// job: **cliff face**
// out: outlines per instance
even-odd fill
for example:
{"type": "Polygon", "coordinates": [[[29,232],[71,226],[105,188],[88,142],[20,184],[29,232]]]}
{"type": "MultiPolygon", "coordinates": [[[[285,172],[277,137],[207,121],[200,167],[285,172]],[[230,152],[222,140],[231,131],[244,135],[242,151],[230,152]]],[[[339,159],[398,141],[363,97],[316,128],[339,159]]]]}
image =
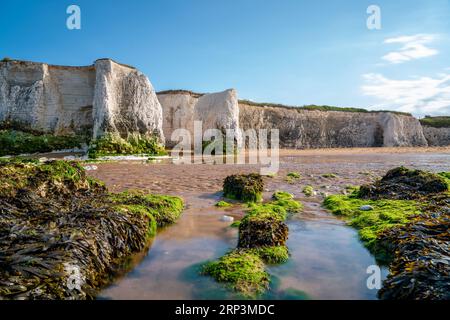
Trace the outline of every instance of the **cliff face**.
{"type": "Polygon", "coordinates": [[[158,94],[158,98],[161,104],[163,112],[163,128],[166,139],[166,144],[172,146],[178,142],[177,140],[173,141],[171,139],[172,132],[177,129],[182,128],[189,130],[193,139],[194,135],[194,121],[202,121],[203,131],[210,129],[218,129],[224,132],[228,129],[235,129],[237,134],[236,140],[240,142],[239,117],[239,109],[237,95],[235,90],[231,89],[223,92],[202,95],[196,94],[186,91],[167,92],[158,94]]]}
{"type": "Polygon", "coordinates": [[[125,137],[129,132],[144,134],[150,133],[164,139],[162,128],[162,109],[152,85],[147,77],[136,69],[115,63],[111,60],[105,59],[103,60],[97,60],[95,64],[96,76],[96,80],[94,102],[94,127],[93,134],[95,138],[101,136],[106,132],[116,132],[125,137]]]}
{"type": "Polygon", "coordinates": [[[280,146],[286,148],[323,148],[346,147],[378,147],[383,146],[387,147],[404,146],[427,146],[427,142],[424,137],[420,123],[414,117],[384,112],[373,113],[351,112],[308,110],[291,108],[250,105],[246,103],[240,103],[240,125],[243,130],[252,129],[279,129],[280,139],[280,146]]]}
{"type": "Polygon", "coordinates": [[[423,130],[424,134],[429,146],[449,146],[450,144],[450,128],[444,127],[438,128],[424,125],[423,130]]]}
{"type": "Polygon", "coordinates": [[[450,128],[423,127],[415,117],[387,112],[354,112],[307,110],[277,106],[266,106],[254,105],[249,102],[238,102],[237,93],[233,89],[211,94],[197,94],[187,91],[172,91],[156,94],[148,78],[136,69],[107,59],[100,59],[93,66],[79,67],[64,67],[32,62],[16,61],[0,62],[0,123],[7,122],[19,123],[23,127],[36,131],[61,135],[88,133],[95,139],[109,133],[116,133],[124,137],[131,133],[150,134],[157,136],[162,142],[165,136],[170,147],[178,142],[170,140],[174,130],[184,128],[190,131],[193,138],[194,120],[202,121],[204,131],[208,129],[239,129],[235,140],[242,141],[242,131],[249,129],[279,129],[281,147],[292,148],[364,147],[383,146],[389,147],[404,146],[435,146],[450,145],[450,128]]]}
{"type": "Polygon", "coordinates": [[[20,123],[21,126],[32,130],[59,135],[75,134],[89,132],[96,138],[107,133],[118,133],[123,136],[133,133],[153,133],[162,139],[162,110],[153,88],[147,77],[134,68],[118,64],[111,60],[103,59],[97,61],[93,66],[81,67],[69,67],[55,66],[39,63],[18,61],[0,62],[0,122],[9,121],[20,123]]]}
{"type": "Polygon", "coordinates": [[[95,79],[95,71],[93,67],[86,67],[82,68],[50,66],[46,64],[13,61],[0,63],[0,123],[7,120],[21,123],[33,130],[58,134],[66,134],[81,131],[92,126],[92,114],[95,79]]]}

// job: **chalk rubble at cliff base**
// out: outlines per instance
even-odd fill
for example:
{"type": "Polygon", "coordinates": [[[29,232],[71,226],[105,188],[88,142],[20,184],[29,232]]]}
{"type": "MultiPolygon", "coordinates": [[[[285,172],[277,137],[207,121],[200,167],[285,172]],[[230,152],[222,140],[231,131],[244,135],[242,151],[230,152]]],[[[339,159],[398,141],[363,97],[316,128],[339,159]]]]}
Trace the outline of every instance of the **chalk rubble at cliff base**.
{"type": "Polygon", "coordinates": [[[95,297],[97,290],[109,282],[112,275],[121,262],[131,254],[144,248],[150,236],[154,235],[157,221],[162,221],[161,217],[157,217],[152,213],[169,213],[177,218],[182,211],[182,202],[179,198],[138,195],[110,195],[102,183],[86,176],[85,171],[76,163],[57,161],[40,164],[27,161],[11,160],[0,164],[0,299],[87,299],[95,297]],[[131,204],[131,199],[136,202],[136,196],[146,200],[138,206],[131,204]]]}

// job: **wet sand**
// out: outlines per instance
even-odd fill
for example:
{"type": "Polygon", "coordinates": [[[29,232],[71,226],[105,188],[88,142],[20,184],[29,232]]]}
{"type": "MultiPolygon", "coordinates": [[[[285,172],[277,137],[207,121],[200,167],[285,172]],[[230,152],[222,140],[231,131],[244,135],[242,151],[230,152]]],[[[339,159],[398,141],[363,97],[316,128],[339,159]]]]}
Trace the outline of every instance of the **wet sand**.
{"type": "MultiPolygon", "coordinates": [[[[356,232],[342,221],[334,217],[320,206],[324,195],[344,192],[346,186],[371,182],[393,167],[403,165],[437,172],[450,170],[450,148],[419,149],[409,148],[382,148],[376,149],[282,150],[280,154],[280,170],[277,176],[266,179],[266,188],[264,196],[267,200],[276,189],[292,192],[305,206],[305,211],[289,220],[290,233],[288,244],[292,257],[286,264],[269,268],[274,282],[268,295],[262,298],[274,299],[285,298],[338,299],[376,299],[376,290],[369,290],[366,286],[366,270],[369,265],[376,264],[374,259],[360,243],[356,232]],[[310,198],[304,196],[301,191],[305,185],[312,185],[318,194],[310,198]],[[302,178],[293,182],[286,181],[286,174],[292,171],[301,172],[302,178]],[[334,173],[336,178],[324,178],[321,174],[334,173]]],[[[245,210],[240,205],[224,210],[213,206],[220,199],[223,179],[230,174],[255,172],[259,170],[259,165],[231,165],[191,164],[177,165],[164,162],[155,164],[139,162],[99,163],[97,171],[90,171],[90,174],[105,181],[111,191],[121,191],[129,189],[139,189],[154,193],[178,195],[185,199],[186,209],[182,217],[175,225],[160,231],[152,243],[148,252],[142,253],[136,257],[133,270],[122,276],[112,285],[101,292],[99,298],[116,299],[194,299],[233,298],[237,297],[207,277],[199,276],[196,270],[198,264],[210,259],[215,259],[236,246],[237,230],[229,227],[229,223],[220,221],[220,217],[225,214],[240,218],[245,210]]],[[[383,268],[383,277],[388,273],[383,268]]]]}

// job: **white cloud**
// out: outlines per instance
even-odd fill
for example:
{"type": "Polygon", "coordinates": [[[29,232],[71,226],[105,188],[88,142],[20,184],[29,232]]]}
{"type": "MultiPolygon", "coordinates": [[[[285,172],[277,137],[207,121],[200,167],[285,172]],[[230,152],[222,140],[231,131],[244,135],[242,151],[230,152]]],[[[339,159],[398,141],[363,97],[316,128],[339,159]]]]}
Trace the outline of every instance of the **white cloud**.
{"type": "Polygon", "coordinates": [[[365,95],[376,97],[380,100],[381,104],[377,105],[377,109],[387,109],[408,112],[421,116],[426,115],[450,115],[450,73],[444,73],[435,78],[427,77],[423,77],[406,80],[396,80],[387,78],[381,74],[370,73],[363,76],[365,80],[366,84],[362,86],[362,90],[365,95]]]}
{"type": "Polygon", "coordinates": [[[412,36],[402,36],[394,38],[389,38],[384,41],[385,44],[398,44],[402,45],[400,49],[391,52],[382,57],[382,59],[394,64],[402,63],[408,61],[432,56],[436,55],[440,52],[435,49],[425,46],[437,39],[437,36],[432,34],[417,34],[412,36]]]}

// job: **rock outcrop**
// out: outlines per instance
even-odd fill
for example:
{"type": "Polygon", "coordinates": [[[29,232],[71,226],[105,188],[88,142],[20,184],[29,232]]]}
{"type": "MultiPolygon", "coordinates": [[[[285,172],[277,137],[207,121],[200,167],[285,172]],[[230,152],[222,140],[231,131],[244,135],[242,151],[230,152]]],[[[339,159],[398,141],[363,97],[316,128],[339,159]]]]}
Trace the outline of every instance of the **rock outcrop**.
{"type": "Polygon", "coordinates": [[[233,88],[222,92],[209,94],[197,94],[187,91],[168,91],[158,93],[158,98],[162,107],[164,117],[163,124],[163,129],[167,145],[171,146],[175,145],[178,141],[172,141],[171,138],[173,131],[181,128],[189,130],[193,139],[194,135],[194,121],[202,121],[202,128],[203,132],[208,129],[218,129],[225,133],[227,129],[235,130],[236,136],[236,140],[240,141],[241,137],[239,127],[239,110],[237,94],[233,88]]]}
{"type": "Polygon", "coordinates": [[[162,140],[162,110],[153,88],[147,77],[134,68],[120,64],[108,59],[96,60],[93,66],[79,67],[55,66],[42,63],[19,61],[12,61],[0,62],[0,123],[11,122],[18,124],[23,128],[35,131],[60,135],[89,134],[95,139],[107,133],[117,133],[124,137],[131,133],[154,134],[162,140]]]}
{"type": "Polygon", "coordinates": [[[162,120],[162,109],[152,85],[147,77],[136,69],[126,66],[118,64],[108,59],[96,60],[95,66],[96,74],[96,79],[94,99],[94,123],[93,134],[94,138],[100,137],[107,132],[116,132],[125,137],[128,133],[151,134],[160,137],[163,141],[162,120]]]}
{"type": "Polygon", "coordinates": [[[388,112],[354,112],[332,111],[309,110],[298,108],[253,105],[246,102],[240,102],[239,106],[240,112],[240,126],[244,131],[248,129],[279,129],[280,146],[286,148],[295,148],[299,149],[310,148],[368,147],[427,146],[427,142],[423,134],[421,125],[417,119],[411,116],[396,114],[388,112]]]}
{"type": "Polygon", "coordinates": [[[446,127],[438,127],[440,128],[430,126],[422,125],[424,134],[429,146],[449,146],[450,144],[450,128],[446,127]]]}

